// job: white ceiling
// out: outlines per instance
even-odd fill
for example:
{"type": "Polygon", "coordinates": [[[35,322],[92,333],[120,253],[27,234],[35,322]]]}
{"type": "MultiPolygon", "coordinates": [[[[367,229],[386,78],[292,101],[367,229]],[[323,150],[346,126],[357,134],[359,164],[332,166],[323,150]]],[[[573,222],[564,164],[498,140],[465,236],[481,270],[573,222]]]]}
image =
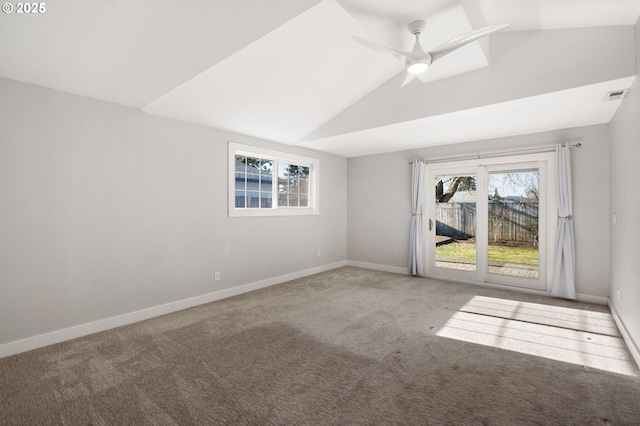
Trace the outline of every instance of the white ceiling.
{"type": "Polygon", "coordinates": [[[633,28],[640,14],[640,0],[365,0],[194,0],[187,2],[176,0],[57,0],[41,15],[0,14],[0,76],[141,109],[149,113],[289,144],[304,146],[349,157],[426,146],[522,134],[609,122],[621,101],[602,102],[606,91],[629,88],[635,76],[633,28]],[[405,25],[415,19],[426,19],[427,27],[420,40],[426,50],[470,30],[497,23],[511,23],[510,29],[466,46],[438,61],[427,72],[429,83],[414,81],[401,88],[404,67],[393,56],[364,48],[351,38],[353,34],[396,49],[410,50],[413,40],[405,25]],[[502,84],[489,91],[484,81],[502,84]]]}

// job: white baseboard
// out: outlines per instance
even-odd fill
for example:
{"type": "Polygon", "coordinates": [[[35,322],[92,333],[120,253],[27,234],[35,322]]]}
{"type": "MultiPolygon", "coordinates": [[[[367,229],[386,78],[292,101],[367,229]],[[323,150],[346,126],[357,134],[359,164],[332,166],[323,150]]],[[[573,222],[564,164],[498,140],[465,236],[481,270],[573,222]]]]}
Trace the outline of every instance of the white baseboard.
{"type": "Polygon", "coordinates": [[[625,325],[614,306],[609,299],[608,302],[608,306],[611,313],[618,328],[632,356],[638,366],[640,367],[640,351],[638,346],[629,333],[625,325]]]}
{"type": "MultiPolygon", "coordinates": [[[[456,282],[462,282],[468,284],[479,285],[487,287],[505,289],[540,295],[549,295],[548,291],[544,290],[534,290],[500,284],[485,283],[481,283],[474,281],[457,280],[438,277],[425,277],[430,278],[456,282]]],[[[404,268],[391,266],[358,261],[348,260],[347,263],[350,266],[395,273],[409,275],[408,268],[404,268]]],[[[595,296],[579,293],[575,296],[577,301],[602,305],[608,305],[608,297],[595,296]]]]}
{"type": "Polygon", "coordinates": [[[408,275],[408,268],[397,267],[393,266],[377,264],[352,260],[348,260],[347,263],[348,266],[360,267],[361,268],[381,271],[401,274],[408,275]]]}
{"type": "Polygon", "coordinates": [[[578,293],[576,295],[576,300],[582,302],[603,305],[607,305],[609,301],[608,297],[595,296],[578,293]]]}
{"type": "Polygon", "coordinates": [[[333,263],[246,284],[190,298],[152,307],[59,330],[7,343],[0,345],[0,358],[9,356],[46,346],[133,323],[211,302],[289,281],[322,272],[348,265],[346,261],[341,261],[333,263]]]}

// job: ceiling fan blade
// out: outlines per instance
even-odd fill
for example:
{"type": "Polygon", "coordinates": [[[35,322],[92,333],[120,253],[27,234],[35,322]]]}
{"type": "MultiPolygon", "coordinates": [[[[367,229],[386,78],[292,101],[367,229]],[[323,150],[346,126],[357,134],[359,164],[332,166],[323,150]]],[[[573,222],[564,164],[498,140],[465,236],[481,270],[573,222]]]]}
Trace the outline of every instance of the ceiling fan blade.
{"type": "Polygon", "coordinates": [[[405,59],[408,52],[405,52],[386,47],[361,38],[356,36],[352,36],[353,39],[359,43],[371,49],[385,52],[390,53],[397,57],[397,58],[401,60],[405,59]]]}
{"type": "Polygon", "coordinates": [[[413,81],[417,75],[407,72],[404,80],[400,86],[401,87],[403,87],[413,81]]]}
{"type": "Polygon", "coordinates": [[[428,73],[426,72],[415,74],[408,72],[406,72],[406,74],[405,78],[400,86],[401,88],[410,83],[413,81],[417,78],[419,80],[423,83],[427,83],[428,81],[427,77],[428,73]]]}
{"type": "Polygon", "coordinates": [[[421,74],[416,74],[416,76],[422,83],[426,83],[428,82],[427,78],[429,73],[419,73],[421,74]]]}
{"type": "Polygon", "coordinates": [[[474,30],[456,37],[440,45],[429,51],[433,62],[441,58],[447,54],[467,44],[493,33],[504,29],[510,26],[509,24],[497,24],[474,30]]]}

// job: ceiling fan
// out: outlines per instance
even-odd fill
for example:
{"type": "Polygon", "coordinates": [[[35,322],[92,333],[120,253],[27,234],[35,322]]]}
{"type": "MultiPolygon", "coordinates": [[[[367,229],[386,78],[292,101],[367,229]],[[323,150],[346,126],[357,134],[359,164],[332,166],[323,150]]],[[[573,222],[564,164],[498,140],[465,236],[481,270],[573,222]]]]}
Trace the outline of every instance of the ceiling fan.
{"type": "Polygon", "coordinates": [[[422,20],[417,20],[410,23],[407,27],[410,33],[415,36],[415,42],[412,51],[403,51],[379,45],[356,36],[352,36],[356,41],[369,48],[390,53],[402,60],[408,73],[408,77],[402,85],[404,86],[416,76],[424,81],[422,77],[424,72],[432,63],[459,48],[469,43],[493,33],[504,29],[510,26],[509,24],[499,24],[488,26],[474,30],[456,37],[432,49],[428,52],[424,51],[419,41],[419,37],[426,25],[426,21],[422,20]]]}

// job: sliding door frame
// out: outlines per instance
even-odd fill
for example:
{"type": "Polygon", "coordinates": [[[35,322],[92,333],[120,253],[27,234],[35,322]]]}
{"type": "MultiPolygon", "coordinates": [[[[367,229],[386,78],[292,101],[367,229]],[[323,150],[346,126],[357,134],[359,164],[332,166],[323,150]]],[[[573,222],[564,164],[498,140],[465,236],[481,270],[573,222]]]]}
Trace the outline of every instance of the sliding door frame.
{"type": "Polygon", "coordinates": [[[436,278],[481,284],[514,287],[536,291],[549,292],[554,256],[553,250],[557,224],[556,177],[555,173],[557,160],[555,151],[539,153],[443,162],[427,163],[425,176],[424,195],[425,199],[423,215],[424,237],[426,276],[436,278]],[[538,279],[525,278],[489,273],[487,260],[488,237],[488,197],[487,178],[489,172],[513,169],[526,168],[539,168],[541,200],[539,207],[539,268],[538,279]],[[435,237],[436,233],[435,200],[435,180],[438,175],[457,175],[476,176],[476,222],[476,271],[464,271],[435,267],[435,237]]]}

